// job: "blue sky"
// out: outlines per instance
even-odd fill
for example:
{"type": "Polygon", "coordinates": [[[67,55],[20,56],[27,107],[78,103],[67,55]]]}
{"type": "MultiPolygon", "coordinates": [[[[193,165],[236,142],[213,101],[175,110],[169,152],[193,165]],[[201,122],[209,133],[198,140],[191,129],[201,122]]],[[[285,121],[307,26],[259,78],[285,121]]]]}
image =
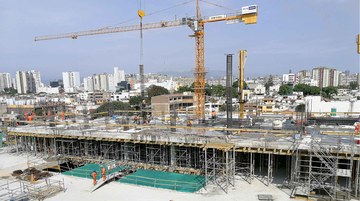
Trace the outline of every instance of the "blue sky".
{"type": "MultiPolygon", "coordinates": [[[[205,0],[223,6],[227,9],[218,7],[202,2],[202,15],[207,16],[229,13],[240,10],[242,6],[257,4],[259,8],[258,24],[254,25],[235,24],[227,25],[223,22],[205,24],[205,65],[208,71],[225,69],[225,53],[236,53],[241,49],[247,49],[248,57],[244,72],[249,76],[287,73],[291,68],[293,72],[304,69],[310,69],[317,66],[326,66],[353,72],[359,72],[359,56],[356,52],[356,36],[359,32],[359,0],[276,0],[271,1],[265,0],[205,0]]],[[[44,79],[50,79],[61,78],[61,71],[80,71],[81,77],[96,73],[112,72],[114,66],[118,66],[128,73],[138,73],[139,55],[139,32],[132,32],[82,37],[76,40],[66,39],[34,42],[34,36],[71,32],[116,25],[121,26],[129,25],[138,23],[137,17],[138,1],[132,1],[64,0],[60,1],[52,0],[0,0],[0,72],[9,72],[14,74],[16,70],[40,70],[44,79]],[[120,23],[130,19],[136,19],[127,23],[120,23]]],[[[145,72],[180,71],[187,71],[194,68],[194,39],[187,36],[193,33],[187,26],[178,27],[144,31],[144,58],[145,72]]],[[[170,20],[195,15],[195,1],[185,5],[143,18],[145,23],[170,20]]],[[[150,13],[179,4],[190,0],[143,0],[142,5],[146,12],[150,13]]]]}

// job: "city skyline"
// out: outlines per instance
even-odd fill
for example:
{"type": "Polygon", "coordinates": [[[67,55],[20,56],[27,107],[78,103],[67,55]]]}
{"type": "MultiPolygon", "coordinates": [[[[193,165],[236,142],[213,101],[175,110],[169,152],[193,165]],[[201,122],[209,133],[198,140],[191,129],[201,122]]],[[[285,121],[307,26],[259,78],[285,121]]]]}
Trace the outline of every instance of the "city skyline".
{"type": "MultiPolygon", "coordinates": [[[[212,2],[232,8],[240,8],[247,5],[254,4],[259,5],[259,17],[257,25],[253,25],[216,23],[206,26],[205,45],[205,65],[208,71],[225,71],[225,53],[236,53],[240,49],[248,49],[248,58],[245,68],[245,73],[249,76],[286,73],[291,68],[294,72],[304,69],[310,69],[320,66],[327,66],[342,71],[349,70],[355,73],[359,72],[359,63],[356,51],[355,36],[358,32],[359,16],[358,10],[360,2],[352,0],[340,0],[334,1],[330,4],[323,0],[294,2],[280,1],[275,5],[268,2],[254,1],[244,1],[240,5],[235,1],[222,2],[216,0],[212,2]]],[[[84,77],[103,72],[110,73],[113,67],[117,66],[129,73],[138,73],[139,53],[139,32],[122,33],[90,37],[82,37],[76,40],[67,39],[37,42],[32,41],[35,36],[85,30],[117,24],[119,26],[138,24],[136,17],[137,6],[136,2],[124,5],[119,2],[101,3],[78,1],[70,4],[39,1],[30,3],[19,0],[5,2],[0,8],[0,22],[3,26],[5,31],[1,33],[0,67],[2,72],[8,72],[14,75],[17,70],[36,70],[42,72],[43,80],[59,79],[62,71],[74,71],[85,72],[84,77]],[[131,18],[135,19],[130,22],[123,24],[118,23],[131,18]]],[[[192,70],[194,65],[194,40],[186,36],[192,33],[188,27],[178,27],[165,29],[144,31],[144,55],[145,73],[153,72],[176,71],[180,69],[192,70]]],[[[173,10],[143,18],[145,23],[155,22],[163,20],[171,20],[185,16],[194,16],[194,3],[192,2],[173,10]]],[[[145,12],[150,13],[181,3],[181,1],[170,1],[146,2],[145,12]]],[[[232,12],[228,9],[217,8],[202,2],[202,10],[203,16],[213,15],[232,12]]],[[[238,63],[234,58],[234,69],[238,63]]]]}

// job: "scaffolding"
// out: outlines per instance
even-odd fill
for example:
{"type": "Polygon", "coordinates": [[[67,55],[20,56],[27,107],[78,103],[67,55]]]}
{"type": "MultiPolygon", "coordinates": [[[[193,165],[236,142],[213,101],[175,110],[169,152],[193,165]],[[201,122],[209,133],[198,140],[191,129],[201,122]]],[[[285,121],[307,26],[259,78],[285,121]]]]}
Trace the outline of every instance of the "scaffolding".
{"type": "Polygon", "coordinates": [[[296,151],[296,153],[293,159],[293,175],[292,179],[293,189],[292,195],[303,195],[309,197],[327,197],[332,200],[350,200],[352,195],[351,195],[352,189],[352,182],[354,155],[354,142],[353,138],[346,138],[338,136],[331,139],[328,135],[326,139],[319,135],[314,135],[305,138],[306,143],[302,144],[296,151]],[[340,159],[339,155],[345,151],[351,154],[344,159],[340,159]]]}
{"type": "Polygon", "coordinates": [[[146,163],[154,165],[153,164],[168,166],[169,164],[168,155],[169,157],[167,146],[161,145],[146,144],[146,148],[145,146],[146,152],[146,163]]]}
{"type": "Polygon", "coordinates": [[[205,170],[206,186],[210,182],[221,188],[224,192],[228,193],[229,187],[231,186],[235,186],[235,147],[228,146],[219,148],[219,146],[208,145],[204,148],[205,152],[205,170]]]}
{"type": "Polygon", "coordinates": [[[64,181],[49,179],[45,179],[33,184],[19,180],[9,181],[2,185],[0,185],[0,200],[26,201],[29,200],[43,200],[54,195],[55,194],[65,190],[64,181]]]}
{"type": "Polygon", "coordinates": [[[255,164],[254,157],[254,153],[251,152],[247,153],[238,153],[240,152],[236,153],[236,175],[238,175],[243,179],[250,184],[254,178],[254,162],[255,164]]]}
{"type": "Polygon", "coordinates": [[[121,144],[120,146],[121,160],[125,162],[140,163],[140,148],[139,144],[135,144],[126,142],[126,143],[121,144]]]}

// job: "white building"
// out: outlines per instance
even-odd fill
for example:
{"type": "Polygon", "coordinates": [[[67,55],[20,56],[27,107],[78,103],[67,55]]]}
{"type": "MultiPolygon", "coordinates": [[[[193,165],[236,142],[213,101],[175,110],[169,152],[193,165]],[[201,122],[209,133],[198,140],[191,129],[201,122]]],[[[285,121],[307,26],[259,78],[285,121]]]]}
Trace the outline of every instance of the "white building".
{"type": "Polygon", "coordinates": [[[27,93],[28,89],[27,72],[25,71],[17,71],[16,74],[16,81],[17,91],[19,94],[23,94],[27,93]]]}
{"type": "Polygon", "coordinates": [[[3,92],[5,88],[9,88],[12,87],[12,81],[10,73],[0,73],[0,93],[2,90],[3,92]]]}
{"type": "Polygon", "coordinates": [[[84,78],[84,90],[87,91],[91,92],[94,91],[115,91],[116,89],[114,81],[114,75],[105,73],[101,74],[96,74],[92,76],[84,78]]]}
{"type": "Polygon", "coordinates": [[[94,85],[94,78],[92,76],[88,76],[90,77],[87,77],[83,79],[84,85],[84,90],[87,91],[94,91],[95,86],[94,85]]]}
{"type": "Polygon", "coordinates": [[[125,81],[125,74],[124,70],[119,70],[119,68],[118,67],[114,67],[114,84],[115,86],[122,81],[125,81]]]}
{"type": "Polygon", "coordinates": [[[333,112],[348,113],[359,113],[360,111],[360,100],[340,101],[329,101],[331,102],[322,101],[320,96],[306,96],[305,99],[306,112],[319,113],[329,113],[333,112]]]}
{"type": "Polygon", "coordinates": [[[43,87],[39,87],[37,93],[41,93],[52,94],[59,94],[59,89],[58,87],[42,86],[43,87]]]}
{"type": "Polygon", "coordinates": [[[32,93],[37,93],[37,92],[41,86],[42,88],[43,84],[41,82],[41,76],[39,71],[35,71],[34,70],[30,71],[17,71],[16,74],[16,87],[19,94],[32,93]]]}
{"type": "Polygon", "coordinates": [[[32,70],[30,71],[30,75],[33,79],[33,84],[35,88],[36,93],[38,93],[39,88],[42,87],[43,87],[43,83],[41,82],[41,78],[40,71],[36,71],[32,70]]]}
{"type": "Polygon", "coordinates": [[[64,91],[68,93],[75,92],[80,86],[80,76],[79,72],[63,72],[62,75],[63,77],[64,91]]]}
{"type": "Polygon", "coordinates": [[[294,84],[296,81],[296,75],[291,73],[287,74],[283,74],[282,79],[282,83],[285,84],[294,84]]]}
{"type": "MultiPolygon", "coordinates": [[[[152,85],[160,86],[165,88],[170,91],[176,90],[177,86],[177,84],[176,82],[172,80],[168,80],[163,82],[159,82],[155,79],[150,79],[152,80],[148,80],[148,82],[144,83],[144,87],[145,89],[151,86],[152,85]]],[[[140,92],[141,83],[136,83],[134,86],[134,90],[140,92]]]]}

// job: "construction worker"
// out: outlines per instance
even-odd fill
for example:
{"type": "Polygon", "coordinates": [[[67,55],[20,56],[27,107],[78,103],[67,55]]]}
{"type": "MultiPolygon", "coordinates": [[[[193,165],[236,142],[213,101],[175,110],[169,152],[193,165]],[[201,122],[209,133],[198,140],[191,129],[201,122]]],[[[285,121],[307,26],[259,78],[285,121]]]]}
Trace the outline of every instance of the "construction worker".
{"type": "Polygon", "coordinates": [[[97,183],[97,172],[94,170],[91,175],[93,179],[93,185],[95,186],[97,183]]]}
{"type": "Polygon", "coordinates": [[[187,126],[190,126],[188,127],[192,126],[192,121],[190,120],[187,121],[187,126]]]}
{"type": "Polygon", "coordinates": [[[101,170],[103,181],[107,180],[106,179],[106,171],[105,167],[102,167],[101,170]]]}
{"type": "MultiPolygon", "coordinates": [[[[355,127],[355,135],[358,135],[355,137],[359,137],[360,138],[360,134],[359,136],[360,132],[359,134],[360,128],[360,119],[357,123],[356,121],[354,125],[355,127]]],[[[356,141],[355,143],[360,145],[360,139],[356,141]]]]}
{"type": "Polygon", "coordinates": [[[214,119],[215,121],[216,117],[216,111],[214,109],[211,114],[212,119],[214,119]]]}

